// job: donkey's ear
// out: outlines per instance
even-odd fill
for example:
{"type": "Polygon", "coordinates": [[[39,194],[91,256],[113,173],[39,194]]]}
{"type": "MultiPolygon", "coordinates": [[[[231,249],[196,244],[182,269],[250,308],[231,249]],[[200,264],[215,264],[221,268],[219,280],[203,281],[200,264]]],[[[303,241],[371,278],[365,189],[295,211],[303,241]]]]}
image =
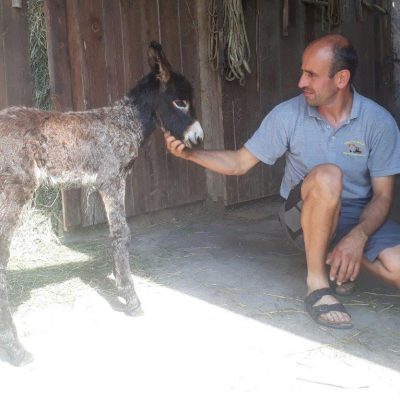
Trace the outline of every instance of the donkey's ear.
{"type": "Polygon", "coordinates": [[[148,51],[148,60],[151,70],[162,83],[167,83],[170,78],[172,70],[171,66],[166,57],[164,53],[160,44],[153,40],[150,44],[148,51]]]}

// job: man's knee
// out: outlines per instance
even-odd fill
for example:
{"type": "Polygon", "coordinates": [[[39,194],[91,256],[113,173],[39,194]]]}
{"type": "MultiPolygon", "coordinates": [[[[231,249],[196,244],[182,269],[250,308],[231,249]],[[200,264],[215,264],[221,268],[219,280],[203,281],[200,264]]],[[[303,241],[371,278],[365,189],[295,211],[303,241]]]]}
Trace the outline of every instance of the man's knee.
{"type": "Polygon", "coordinates": [[[387,277],[388,283],[395,287],[396,288],[400,288],[400,269],[396,269],[398,270],[391,270],[389,276],[387,277]]]}
{"type": "Polygon", "coordinates": [[[332,201],[336,202],[340,199],[342,190],[342,182],[343,174],[341,169],[337,166],[333,164],[322,164],[313,168],[304,181],[302,189],[302,198],[305,200],[308,196],[313,195],[328,202],[332,201]]]}
{"type": "Polygon", "coordinates": [[[379,260],[383,265],[385,269],[388,273],[387,279],[389,280],[391,284],[397,288],[400,288],[400,245],[394,247],[386,249],[381,252],[378,257],[379,260]]]}

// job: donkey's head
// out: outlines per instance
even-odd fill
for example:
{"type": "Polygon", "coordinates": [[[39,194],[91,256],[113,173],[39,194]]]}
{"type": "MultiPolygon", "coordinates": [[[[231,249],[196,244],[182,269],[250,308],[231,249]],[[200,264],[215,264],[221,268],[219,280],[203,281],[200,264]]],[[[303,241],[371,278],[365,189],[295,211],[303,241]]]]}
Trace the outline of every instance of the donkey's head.
{"type": "Polygon", "coordinates": [[[159,43],[152,41],[149,47],[148,54],[148,59],[151,70],[154,75],[159,82],[159,92],[157,98],[155,111],[158,122],[163,130],[171,132],[172,135],[184,142],[186,146],[190,148],[201,143],[204,137],[204,133],[200,124],[197,120],[193,104],[193,90],[191,85],[186,78],[182,75],[173,71],[159,43]]]}

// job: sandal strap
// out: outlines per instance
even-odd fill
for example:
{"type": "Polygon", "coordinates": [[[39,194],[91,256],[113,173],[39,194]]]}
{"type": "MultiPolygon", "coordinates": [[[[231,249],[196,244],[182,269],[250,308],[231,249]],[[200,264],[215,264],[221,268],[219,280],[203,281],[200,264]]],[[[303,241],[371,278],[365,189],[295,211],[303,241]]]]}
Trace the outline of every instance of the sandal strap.
{"type": "Polygon", "coordinates": [[[311,307],[323,297],[323,296],[328,295],[335,297],[335,296],[331,288],[327,287],[328,288],[324,288],[318,289],[310,293],[304,300],[304,302],[307,307],[311,307]]]}
{"type": "Polygon", "coordinates": [[[351,317],[350,313],[347,311],[343,304],[339,303],[334,303],[336,304],[323,304],[316,306],[311,307],[310,312],[314,314],[315,315],[319,316],[322,314],[328,313],[334,311],[347,314],[350,318],[351,317]]]}
{"type": "Polygon", "coordinates": [[[346,309],[342,303],[327,304],[323,304],[315,306],[313,305],[317,302],[324,296],[329,295],[335,297],[332,288],[321,288],[323,289],[318,289],[312,292],[306,297],[304,301],[307,311],[315,321],[323,314],[328,313],[334,311],[347,314],[350,318],[351,317],[350,313],[346,309]]]}

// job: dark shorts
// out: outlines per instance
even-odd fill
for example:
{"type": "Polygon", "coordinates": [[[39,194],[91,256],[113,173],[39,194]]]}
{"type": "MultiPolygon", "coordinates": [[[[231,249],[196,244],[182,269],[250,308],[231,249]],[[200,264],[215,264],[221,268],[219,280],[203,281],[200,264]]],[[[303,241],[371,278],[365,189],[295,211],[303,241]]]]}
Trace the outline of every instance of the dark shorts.
{"type": "MultiPolygon", "coordinates": [[[[300,219],[301,211],[303,203],[301,199],[301,182],[289,193],[288,199],[284,201],[279,212],[279,219],[289,238],[295,245],[298,248],[304,251],[304,242],[300,219]]],[[[392,220],[388,219],[368,240],[365,247],[364,252],[365,257],[372,263],[382,251],[400,244],[400,225],[392,220]]],[[[353,228],[358,224],[362,211],[369,200],[361,199],[343,199],[337,228],[330,245],[332,247],[337,243],[353,228]]]]}

